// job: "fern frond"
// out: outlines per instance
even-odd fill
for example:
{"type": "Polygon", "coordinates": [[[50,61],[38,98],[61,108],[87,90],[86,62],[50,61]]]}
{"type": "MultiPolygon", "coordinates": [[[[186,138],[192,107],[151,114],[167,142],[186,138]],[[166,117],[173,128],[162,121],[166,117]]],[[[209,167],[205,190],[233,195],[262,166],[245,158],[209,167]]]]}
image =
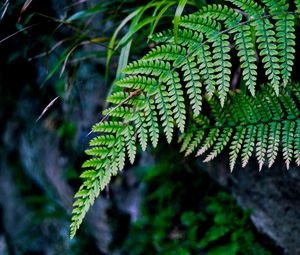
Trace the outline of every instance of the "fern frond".
{"type": "Polygon", "coordinates": [[[257,160],[261,171],[263,165],[267,162],[269,167],[273,165],[278,155],[280,146],[282,149],[283,157],[288,168],[293,160],[297,165],[299,162],[299,121],[300,115],[299,104],[296,104],[295,95],[292,91],[294,86],[299,86],[299,84],[288,86],[288,90],[280,89],[280,101],[274,96],[274,92],[267,86],[254,97],[246,96],[240,93],[234,93],[225,103],[224,108],[221,108],[220,103],[213,99],[208,99],[209,106],[211,110],[210,120],[208,124],[197,124],[189,126],[181,141],[183,144],[181,149],[188,155],[195,150],[195,142],[190,149],[188,144],[192,144],[197,132],[201,133],[201,139],[197,140],[198,151],[196,156],[204,155],[210,149],[211,151],[204,160],[206,162],[214,158],[226,148],[230,140],[232,140],[229,146],[229,162],[232,171],[240,154],[242,165],[244,168],[248,163],[255,150],[257,160]],[[202,137],[206,137],[203,141],[202,137]]]}
{"type": "Polygon", "coordinates": [[[93,126],[92,132],[97,136],[90,141],[90,148],[85,152],[91,157],[82,166],[84,171],[81,177],[85,180],[75,196],[71,228],[71,238],[74,236],[89,208],[114,175],[124,168],[127,156],[132,165],[136,157],[138,145],[145,151],[150,140],[155,148],[158,142],[160,127],[170,143],[177,127],[181,132],[182,150],[187,156],[196,151],[198,156],[206,154],[205,162],[211,160],[228,148],[231,171],[240,156],[243,168],[255,152],[260,170],[265,163],[270,167],[274,163],[281,147],[287,168],[294,162],[300,166],[300,124],[299,115],[300,91],[299,84],[289,84],[294,59],[295,33],[294,16],[290,13],[285,0],[263,0],[264,6],[252,0],[230,0],[239,10],[223,5],[214,5],[206,6],[195,13],[181,18],[175,41],[172,29],[156,34],[152,38],[157,44],[142,59],[129,64],[123,71],[127,76],[115,83],[122,90],[114,93],[106,100],[111,104],[109,109],[105,110],[103,120],[93,126]],[[241,92],[230,92],[232,66],[231,59],[235,57],[239,57],[242,77],[251,96],[241,92]],[[257,90],[257,51],[264,66],[264,73],[270,83],[257,90]],[[203,104],[209,113],[206,117],[202,112],[203,104]],[[185,123],[192,117],[192,122],[185,123]]]}
{"type": "Polygon", "coordinates": [[[125,142],[126,142],[129,159],[131,164],[133,164],[135,159],[137,148],[136,150],[135,135],[134,130],[132,126],[131,125],[127,125],[127,127],[123,130],[123,134],[125,138],[125,142]]]}
{"type": "Polygon", "coordinates": [[[181,19],[180,26],[197,32],[201,31],[201,33],[206,35],[207,38],[212,38],[215,36],[216,38],[219,32],[220,32],[222,27],[220,22],[219,22],[215,20],[210,17],[203,17],[200,15],[190,15],[188,16],[183,16],[181,19]]]}
{"type": "Polygon", "coordinates": [[[110,181],[110,171],[105,171],[103,170],[99,172],[90,172],[88,178],[82,185],[79,190],[74,197],[77,200],[73,204],[72,216],[71,220],[72,222],[70,228],[71,229],[70,234],[71,238],[75,237],[76,232],[81,224],[85,215],[89,209],[93,204],[95,200],[99,195],[100,191],[102,191],[105,187],[110,181]]]}
{"type": "Polygon", "coordinates": [[[170,63],[166,61],[162,61],[158,60],[152,61],[139,60],[129,64],[126,68],[122,70],[126,75],[126,73],[131,74],[139,74],[152,75],[158,77],[164,72],[170,71],[171,67],[170,63]]]}
{"type": "MultiPolygon", "coordinates": [[[[117,86],[125,88],[134,89],[145,89],[149,92],[154,90],[157,89],[157,84],[158,84],[157,80],[153,78],[140,75],[136,75],[134,76],[130,76],[123,79],[117,82],[116,83],[117,86]]],[[[123,100],[127,99],[125,98],[130,98],[130,93],[124,94],[124,92],[118,92],[116,93],[115,93],[108,98],[109,102],[115,103],[115,101],[111,101],[111,98],[118,97],[123,93],[123,100]]],[[[118,101],[121,102],[122,102],[122,100],[118,101]]]]}
{"type": "Polygon", "coordinates": [[[178,127],[181,132],[184,132],[185,123],[186,115],[184,100],[182,87],[180,82],[179,75],[177,72],[172,72],[168,79],[166,82],[168,86],[168,96],[170,104],[173,110],[173,115],[176,123],[178,127]]]}
{"type": "Polygon", "coordinates": [[[97,132],[114,133],[119,133],[124,127],[124,123],[120,121],[102,121],[104,122],[100,122],[94,125],[92,129],[93,132],[97,132]]]}
{"type": "Polygon", "coordinates": [[[143,151],[145,151],[148,143],[148,126],[146,121],[143,120],[146,119],[145,112],[140,112],[137,114],[137,118],[135,120],[135,125],[137,128],[137,135],[139,139],[140,144],[143,151]]]}
{"type": "Polygon", "coordinates": [[[287,168],[288,170],[293,157],[293,146],[294,136],[295,122],[291,121],[285,121],[284,124],[282,139],[283,143],[283,155],[287,168]]]}
{"type": "Polygon", "coordinates": [[[168,142],[170,143],[172,139],[174,126],[174,120],[172,116],[172,112],[171,107],[170,100],[165,86],[160,86],[158,90],[159,92],[156,94],[155,101],[163,128],[164,128],[164,132],[166,136],[168,142]]]}
{"type": "Polygon", "coordinates": [[[230,163],[230,169],[232,172],[236,163],[237,158],[242,147],[242,145],[246,131],[246,128],[243,126],[238,126],[236,130],[236,134],[234,135],[233,140],[230,147],[230,151],[229,155],[230,155],[229,159],[230,163]]]}
{"type": "Polygon", "coordinates": [[[239,52],[237,54],[240,59],[241,64],[241,68],[243,69],[242,75],[243,73],[243,80],[245,81],[246,85],[253,96],[255,95],[255,89],[257,78],[256,52],[255,51],[254,44],[252,43],[251,30],[250,26],[246,25],[241,28],[237,28],[234,32],[236,32],[234,37],[236,44],[236,48],[239,52]]]}
{"type": "Polygon", "coordinates": [[[127,118],[133,114],[133,109],[131,107],[127,107],[122,106],[118,107],[116,109],[112,108],[107,109],[104,111],[103,112],[104,115],[109,115],[113,117],[126,118],[127,118]]]}
{"type": "Polygon", "coordinates": [[[215,91],[216,82],[215,81],[215,71],[213,61],[211,54],[210,48],[208,45],[204,45],[201,47],[199,47],[198,52],[198,60],[200,75],[201,75],[205,85],[206,85],[206,89],[207,93],[210,98],[212,97],[215,91]]]}
{"type": "Polygon", "coordinates": [[[143,60],[159,60],[174,61],[181,57],[186,55],[187,54],[185,48],[183,48],[177,45],[160,45],[162,46],[158,46],[153,49],[143,57],[143,60]]]}
{"type": "Polygon", "coordinates": [[[230,84],[231,67],[229,51],[230,51],[230,47],[229,36],[225,34],[222,34],[213,44],[214,49],[213,52],[213,58],[215,65],[215,73],[216,84],[218,87],[218,96],[220,100],[221,104],[221,106],[224,106],[224,104],[227,94],[229,90],[230,84]]]}
{"type": "Polygon", "coordinates": [[[159,128],[157,114],[155,108],[154,101],[151,99],[147,99],[146,102],[145,113],[147,125],[148,129],[149,129],[150,139],[152,143],[153,147],[156,147],[158,143],[159,137],[159,128]]]}
{"type": "Polygon", "coordinates": [[[259,170],[260,172],[265,162],[265,158],[267,150],[267,143],[268,135],[269,125],[259,124],[258,127],[257,137],[256,148],[256,155],[259,166],[259,170]]]}
{"type": "Polygon", "coordinates": [[[274,163],[277,156],[279,150],[279,146],[281,129],[281,123],[279,122],[272,122],[270,125],[270,129],[269,134],[267,154],[269,165],[267,166],[271,167],[274,163]]]}
{"type": "MultiPolygon", "coordinates": [[[[179,29],[178,38],[177,44],[183,46],[188,46],[188,47],[190,51],[195,50],[198,46],[203,40],[203,36],[202,34],[192,30],[186,29],[179,29]]],[[[167,30],[153,35],[151,39],[155,42],[158,43],[164,43],[175,44],[175,40],[173,36],[173,30],[167,30]]]]}
{"type": "Polygon", "coordinates": [[[105,135],[101,136],[98,136],[90,140],[90,146],[100,146],[109,145],[109,146],[113,145],[114,141],[115,141],[115,137],[112,135],[105,135]]]}
{"type": "Polygon", "coordinates": [[[200,79],[199,70],[197,67],[197,63],[192,59],[186,59],[183,66],[182,65],[183,76],[184,76],[183,80],[186,85],[186,90],[189,97],[191,106],[193,111],[195,115],[199,115],[201,111],[202,105],[202,95],[201,90],[202,84],[200,79]]]}
{"type": "Polygon", "coordinates": [[[242,20],[242,15],[226,5],[214,4],[206,6],[205,6],[193,15],[195,16],[199,15],[203,17],[207,17],[224,22],[227,28],[234,27],[242,20]]]}
{"type": "Polygon", "coordinates": [[[280,68],[277,48],[275,36],[274,27],[268,20],[256,20],[256,24],[257,30],[256,34],[257,36],[258,49],[260,50],[260,54],[262,58],[262,62],[264,63],[264,67],[266,71],[266,74],[274,89],[276,95],[279,95],[279,85],[280,81],[279,72],[280,74],[279,68],[280,68]]]}
{"type": "Polygon", "coordinates": [[[246,136],[242,150],[242,166],[245,167],[248,163],[251,156],[253,152],[254,147],[257,128],[253,125],[248,125],[247,127],[246,136]]]}
{"type": "Polygon", "coordinates": [[[294,16],[287,13],[289,7],[288,3],[284,0],[264,0],[264,2],[269,9],[273,19],[276,20],[275,29],[276,27],[276,34],[278,45],[277,45],[279,53],[280,68],[283,82],[285,86],[289,81],[291,74],[295,52],[294,45],[295,47],[295,39],[294,16]]]}

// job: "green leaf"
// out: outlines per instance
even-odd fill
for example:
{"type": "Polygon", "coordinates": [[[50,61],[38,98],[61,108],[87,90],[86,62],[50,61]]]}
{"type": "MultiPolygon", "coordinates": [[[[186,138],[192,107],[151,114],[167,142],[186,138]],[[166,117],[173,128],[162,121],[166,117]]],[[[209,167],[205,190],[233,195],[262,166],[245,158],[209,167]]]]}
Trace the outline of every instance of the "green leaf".
{"type": "Polygon", "coordinates": [[[178,38],[178,31],[180,20],[180,18],[184,9],[185,5],[187,4],[187,0],[180,0],[178,6],[177,6],[174,18],[174,36],[175,44],[177,44],[178,38]]]}

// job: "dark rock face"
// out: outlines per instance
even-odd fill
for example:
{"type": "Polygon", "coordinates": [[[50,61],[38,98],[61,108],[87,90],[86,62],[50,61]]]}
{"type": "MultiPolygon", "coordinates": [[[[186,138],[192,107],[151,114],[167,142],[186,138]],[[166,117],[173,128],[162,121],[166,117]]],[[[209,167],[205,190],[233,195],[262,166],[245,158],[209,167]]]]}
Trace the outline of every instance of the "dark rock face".
{"type": "Polygon", "coordinates": [[[206,168],[211,177],[223,186],[228,188],[242,208],[251,210],[251,219],[259,231],[274,241],[277,246],[283,249],[284,253],[290,255],[295,255],[300,254],[300,171],[299,167],[292,167],[287,171],[284,164],[279,163],[270,169],[266,168],[259,172],[256,164],[251,164],[244,169],[239,167],[231,174],[223,163],[211,163],[206,168]]]}

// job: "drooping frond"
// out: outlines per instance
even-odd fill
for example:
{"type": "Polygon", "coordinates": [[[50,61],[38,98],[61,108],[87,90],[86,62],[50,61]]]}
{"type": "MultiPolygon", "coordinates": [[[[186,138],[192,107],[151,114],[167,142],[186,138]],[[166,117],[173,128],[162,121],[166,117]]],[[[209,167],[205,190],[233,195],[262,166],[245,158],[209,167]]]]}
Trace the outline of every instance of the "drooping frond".
{"type": "Polygon", "coordinates": [[[294,19],[285,0],[264,0],[264,7],[252,0],[230,0],[238,9],[220,5],[205,6],[197,12],[181,18],[175,41],[172,29],[153,35],[152,39],[157,44],[140,60],[128,65],[124,70],[125,77],[115,83],[121,90],[109,96],[110,108],[104,111],[105,118],[93,127],[92,132],[96,137],[90,140],[90,147],[86,152],[91,158],[81,166],[85,170],[81,176],[85,180],[75,196],[71,228],[71,238],[75,235],[86,213],[98,195],[110,181],[111,177],[123,169],[127,158],[132,164],[135,160],[138,144],[145,151],[150,141],[155,147],[158,142],[160,128],[170,143],[177,127],[181,133],[182,149],[187,156],[197,150],[199,155],[207,154],[205,161],[209,161],[217,156],[229,145],[230,168],[232,169],[240,156],[243,167],[247,164],[251,156],[255,154],[260,168],[266,163],[271,166],[276,159],[281,145],[284,159],[288,167],[293,161],[300,166],[300,135],[299,106],[300,91],[299,84],[288,85],[293,65],[295,40],[294,30],[294,19]],[[232,78],[232,61],[239,58],[242,79],[247,87],[246,93],[239,93],[229,96],[232,78]],[[270,85],[265,87],[261,93],[257,88],[258,61],[264,64],[264,75],[268,78],[270,85]],[[212,115],[202,116],[203,97],[206,97],[212,115]],[[186,123],[191,115],[195,122],[186,127],[186,123]],[[253,97],[246,96],[249,91],[253,97]]]}
{"type": "Polygon", "coordinates": [[[299,84],[280,90],[280,98],[277,98],[274,91],[267,87],[262,92],[258,92],[255,97],[246,96],[240,93],[234,93],[226,102],[224,108],[208,99],[212,115],[208,116],[210,121],[193,123],[181,137],[179,141],[182,143],[182,150],[190,154],[197,151],[198,156],[208,153],[204,161],[210,161],[223,151],[227,145],[229,152],[230,169],[233,170],[239,156],[243,167],[245,167],[249,161],[250,157],[255,154],[259,165],[260,170],[265,163],[271,168],[278,155],[281,146],[287,169],[293,161],[300,167],[299,156],[299,124],[300,122],[299,97],[297,102],[295,91],[298,90],[299,84]],[[191,142],[197,140],[197,145],[193,146],[191,142]],[[219,114],[213,114],[215,112],[219,114]]]}

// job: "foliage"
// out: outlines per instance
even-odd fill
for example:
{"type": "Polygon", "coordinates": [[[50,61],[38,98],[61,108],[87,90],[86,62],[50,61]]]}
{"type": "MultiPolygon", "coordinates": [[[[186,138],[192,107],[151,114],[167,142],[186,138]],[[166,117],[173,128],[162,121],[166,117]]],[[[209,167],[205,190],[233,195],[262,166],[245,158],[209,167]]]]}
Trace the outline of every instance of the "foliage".
{"type": "Polygon", "coordinates": [[[181,163],[173,159],[180,158],[179,155],[167,155],[164,152],[164,157],[161,157],[159,164],[155,165],[152,169],[148,169],[144,177],[145,189],[145,195],[140,216],[133,225],[121,250],[123,254],[130,254],[134,255],[143,254],[199,254],[222,255],[226,254],[230,255],[239,254],[247,255],[254,254],[270,254],[259,242],[254,235],[253,228],[249,220],[247,212],[242,212],[228,194],[220,190],[215,184],[208,180],[209,177],[205,175],[203,171],[188,171],[187,162],[181,163]]]}
{"type": "Polygon", "coordinates": [[[211,109],[213,122],[205,116],[201,115],[197,116],[195,123],[191,123],[184,134],[179,139],[182,143],[181,151],[185,151],[187,156],[191,153],[199,146],[197,154],[199,156],[211,149],[211,151],[204,160],[204,162],[210,161],[220,154],[232,138],[232,141],[229,147],[229,153],[230,169],[233,170],[238,156],[241,153],[243,168],[247,165],[249,160],[255,149],[260,171],[267,158],[269,167],[273,165],[278,154],[279,144],[282,143],[283,157],[288,169],[292,159],[295,159],[296,165],[300,166],[300,145],[299,141],[300,127],[299,111],[296,105],[300,103],[299,84],[295,84],[287,88],[280,91],[280,96],[276,97],[274,92],[267,86],[253,98],[240,93],[233,94],[227,102],[224,108],[220,107],[219,103],[215,100],[208,100],[211,109]],[[297,103],[296,98],[299,98],[297,103]]]}
{"type": "MultiPolygon", "coordinates": [[[[190,1],[188,4],[187,1],[181,1],[181,2],[169,0],[167,1],[156,0],[152,0],[147,4],[143,6],[137,8],[132,12],[124,19],[117,28],[112,36],[108,45],[107,58],[106,65],[107,75],[109,70],[109,64],[112,56],[114,52],[120,49],[120,53],[118,67],[116,77],[118,79],[122,77],[121,70],[127,66],[131,49],[132,49],[133,39],[134,35],[135,35],[142,30],[149,30],[148,35],[147,33],[148,38],[152,38],[152,36],[157,26],[159,25],[160,21],[168,15],[168,11],[174,6],[178,5],[176,11],[174,18],[174,34],[177,34],[179,21],[183,10],[186,4],[193,6],[198,4],[194,1],[190,1]],[[115,42],[117,37],[121,30],[131,19],[132,21],[128,30],[121,38],[117,45],[115,47],[115,42]]],[[[142,34],[146,34],[145,32],[142,34]]]]}
{"type": "MultiPolygon", "coordinates": [[[[97,59],[106,57],[106,74],[115,74],[111,69],[111,61],[113,56],[119,55],[118,67],[116,71],[116,77],[120,78],[122,75],[120,71],[127,65],[130,55],[138,52],[146,46],[144,38],[152,36],[156,28],[161,25],[161,21],[166,19],[174,13],[173,7],[178,6],[178,1],[174,0],[154,0],[150,1],[146,4],[130,0],[125,1],[120,0],[102,1],[95,3],[78,3],[74,5],[67,6],[63,11],[64,13],[61,18],[56,18],[37,12],[31,13],[27,16],[23,12],[33,3],[30,0],[24,11],[22,8],[17,26],[20,32],[29,30],[33,27],[49,23],[54,26],[55,32],[52,34],[56,37],[50,39],[45,37],[46,51],[35,56],[32,59],[51,56],[53,58],[58,55],[54,62],[49,64],[49,70],[43,84],[47,82],[58,73],[60,79],[64,74],[68,74],[68,66],[72,66],[73,62],[78,62],[78,59],[85,60],[97,59]],[[44,22],[38,23],[34,23],[37,18],[42,18],[44,22]],[[93,49],[83,54],[83,48],[93,49]],[[77,5],[85,7],[77,8],[71,8],[77,5]],[[104,27],[99,34],[98,27],[104,27]],[[132,42],[136,43],[134,48],[132,42]],[[58,40],[53,42],[54,38],[58,40]],[[95,50],[96,47],[101,50],[95,50]]],[[[192,8],[201,4],[201,1],[189,1],[186,5],[192,8]]],[[[180,19],[180,13],[175,16],[180,19]]]]}
{"type": "Polygon", "coordinates": [[[100,193],[110,181],[111,177],[124,168],[127,153],[129,161],[133,164],[136,156],[138,142],[145,151],[150,140],[154,147],[158,144],[160,124],[168,142],[171,142],[175,127],[182,133],[184,142],[183,149],[188,149],[188,155],[200,143],[205,134],[205,130],[209,131],[198,153],[199,156],[211,148],[212,150],[205,161],[214,159],[225,147],[233,136],[230,148],[230,164],[232,170],[242,147],[242,165],[246,165],[256,145],[256,155],[261,169],[267,155],[269,167],[273,164],[278,153],[279,145],[282,141],[284,158],[288,167],[294,157],[299,165],[299,104],[291,96],[299,97],[299,84],[287,85],[290,80],[295,51],[294,16],[288,11],[289,5],[284,1],[264,0],[265,8],[252,0],[231,0],[240,10],[226,6],[217,5],[205,6],[196,13],[182,17],[179,25],[180,29],[175,39],[170,31],[160,33],[153,36],[153,40],[161,44],[155,47],[140,60],[129,65],[123,70],[128,76],[115,83],[123,89],[112,94],[107,100],[113,107],[104,111],[105,118],[93,127],[92,132],[98,135],[90,141],[90,148],[86,152],[91,158],[83,164],[84,171],[81,176],[84,182],[75,196],[71,230],[71,237],[74,236],[86,213],[100,193]],[[232,65],[231,60],[231,43],[233,39],[246,88],[242,93],[232,92],[233,96],[228,96],[230,87],[232,65]],[[258,52],[264,67],[264,73],[271,84],[258,91],[258,73],[256,61],[256,50],[258,52]],[[203,93],[204,83],[207,100],[215,123],[211,125],[210,114],[203,115],[203,93]],[[199,128],[185,131],[186,123],[190,119],[198,119],[199,128]],[[252,99],[245,94],[250,91],[252,99]]]}

